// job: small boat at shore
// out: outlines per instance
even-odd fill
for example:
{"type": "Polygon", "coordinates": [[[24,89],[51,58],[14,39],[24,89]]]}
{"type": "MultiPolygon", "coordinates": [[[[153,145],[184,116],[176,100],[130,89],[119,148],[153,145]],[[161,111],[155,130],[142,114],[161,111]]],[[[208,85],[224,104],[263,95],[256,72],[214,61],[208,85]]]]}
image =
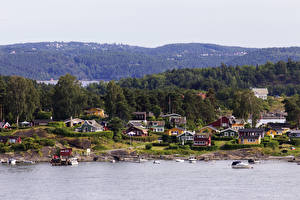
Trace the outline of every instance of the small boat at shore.
{"type": "Polygon", "coordinates": [[[34,164],[35,164],[35,161],[25,160],[21,163],[29,165],[34,164]]]}
{"type": "Polygon", "coordinates": [[[10,165],[16,165],[17,160],[13,158],[9,158],[11,159],[8,159],[7,163],[10,165]]]}
{"type": "Polygon", "coordinates": [[[256,164],[260,163],[260,161],[252,159],[248,159],[248,163],[251,164],[256,164]]]}
{"type": "Polygon", "coordinates": [[[231,167],[234,169],[247,169],[254,168],[252,166],[246,163],[244,163],[240,161],[234,161],[233,163],[232,161],[231,167]]]}
{"type": "Polygon", "coordinates": [[[78,165],[79,163],[78,164],[78,159],[74,157],[72,159],[71,157],[68,161],[68,165],[78,165]]]}
{"type": "Polygon", "coordinates": [[[196,163],[197,159],[195,157],[191,157],[188,159],[189,163],[196,163]]]}
{"type": "Polygon", "coordinates": [[[160,161],[156,160],[155,161],[154,159],[153,164],[160,164],[160,161]]]}
{"type": "Polygon", "coordinates": [[[184,162],[184,160],[182,159],[175,159],[176,162],[184,162]]]}

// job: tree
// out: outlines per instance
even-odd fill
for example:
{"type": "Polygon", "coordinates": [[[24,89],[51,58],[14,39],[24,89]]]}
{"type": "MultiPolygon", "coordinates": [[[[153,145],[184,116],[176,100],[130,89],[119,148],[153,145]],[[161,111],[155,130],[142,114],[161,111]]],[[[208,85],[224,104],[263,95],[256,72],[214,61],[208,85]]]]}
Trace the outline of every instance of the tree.
{"type": "Polygon", "coordinates": [[[123,126],[123,122],[120,118],[116,117],[114,117],[110,120],[109,124],[109,128],[112,132],[113,130],[114,135],[113,139],[116,141],[120,141],[122,137],[121,132],[122,129],[124,125],[123,126]]]}
{"type": "Polygon", "coordinates": [[[22,116],[26,119],[27,118],[31,118],[33,113],[38,106],[39,104],[39,98],[38,93],[36,89],[33,85],[32,81],[29,80],[22,77],[15,76],[11,76],[13,77],[10,77],[7,86],[7,91],[6,100],[9,112],[12,113],[13,117],[17,120],[16,121],[18,127],[20,117],[22,116]]]}
{"type": "Polygon", "coordinates": [[[65,119],[72,116],[79,116],[86,104],[86,99],[87,99],[82,88],[81,87],[80,82],[73,76],[69,74],[66,75],[61,77],[60,78],[58,82],[54,88],[54,93],[52,97],[53,101],[53,106],[54,118],[57,119],[62,120],[60,119],[65,119]]]}

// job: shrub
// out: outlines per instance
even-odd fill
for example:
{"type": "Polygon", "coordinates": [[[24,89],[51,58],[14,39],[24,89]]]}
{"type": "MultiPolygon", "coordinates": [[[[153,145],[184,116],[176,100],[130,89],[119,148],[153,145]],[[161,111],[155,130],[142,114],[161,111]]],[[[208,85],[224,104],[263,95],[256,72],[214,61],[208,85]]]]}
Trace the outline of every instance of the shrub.
{"type": "Polygon", "coordinates": [[[65,123],[60,121],[56,121],[58,122],[49,122],[48,125],[49,126],[57,128],[62,128],[66,127],[65,123]]]}
{"type": "Polygon", "coordinates": [[[108,139],[113,139],[113,135],[114,136],[112,131],[108,131],[94,132],[75,132],[70,130],[66,128],[57,128],[53,129],[49,129],[47,130],[55,134],[64,136],[69,137],[104,137],[108,139]]]}
{"type": "Polygon", "coordinates": [[[213,151],[217,150],[217,146],[192,146],[191,149],[197,151],[213,151]]]}
{"type": "Polygon", "coordinates": [[[150,143],[146,144],[145,148],[148,150],[151,150],[152,149],[152,145],[153,144],[150,143]]]}
{"type": "Polygon", "coordinates": [[[106,150],[108,149],[104,146],[100,144],[97,145],[92,148],[92,149],[97,151],[106,150]]]}
{"type": "Polygon", "coordinates": [[[232,144],[228,143],[224,145],[220,148],[224,150],[232,150],[246,148],[258,147],[262,147],[265,145],[261,144],[232,144]]]}
{"type": "Polygon", "coordinates": [[[176,144],[170,144],[168,147],[168,149],[179,149],[179,146],[176,144]]]}
{"type": "Polygon", "coordinates": [[[277,148],[278,148],[279,144],[278,141],[273,140],[269,142],[264,144],[265,147],[269,147],[273,149],[273,150],[277,148]]]}
{"type": "Polygon", "coordinates": [[[162,142],[164,143],[152,143],[153,146],[168,146],[169,144],[170,143],[166,143],[162,142]]]}

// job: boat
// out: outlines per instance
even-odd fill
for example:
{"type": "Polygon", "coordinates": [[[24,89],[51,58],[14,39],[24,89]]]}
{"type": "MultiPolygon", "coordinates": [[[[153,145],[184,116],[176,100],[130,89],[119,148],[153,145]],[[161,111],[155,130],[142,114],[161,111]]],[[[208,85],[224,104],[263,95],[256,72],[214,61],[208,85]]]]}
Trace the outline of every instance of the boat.
{"type": "Polygon", "coordinates": [[[109,161],[112,163],[113,163],[117,162],[114,160],[109,161]]]}
{"type": "Polygon", "coordinates": [[[146,162],[149,160],[142,158],[138,158],[135,162],[139,163],[146,162]]]}
{"type": "Polygon", "coordinates": [[[74,157],[75,158],[70,158],[68,161],[68,165],[78,165],[78,159],[74,157]]]}
{"type": "Polygon", "coordinates": [[[154,159],[153,164],[160,164],[160,161],[156,160],[155,161],[154,159]]]}
{"type": "Polygon", "coordinates": [[[17,161],[15,160],[17,159],[12,158],[8,159],[8,162],[7,160],[8,164],[13,165],[15,165],[17,161]]]}
{"type": "Polygon", "coordinates": [[[2,160],[1,158],[0,163],[4,163],[2,164],[7,163],[3,158],[2,160]]]}
{"type": "Polygon", "coordinates": [[[21,163],[26,164],[35,164],[35,161],[25,160],[21,163]]]}
{"type": "Polygon", "coordinates": [[[174,161],[179,162],[184,162],[184,160],[182,159],[177,159],[174,161]]]}
{"type": "Polygon", "coordinates": [[[256,164],[260,163],[260,161],[252,159],[248,159],[248,163],[251,164],[256,164]]]}
{"type": "Polygon", "coordinates": [[[233,167],[231,168],[238,169],[247,169],[254,168],[252,166],[246,163],[244,163],[240,161],[233,161],[231,165],[233,167]]]}
{"type": "Polygon", "coordinates": [[[193,157],[190,157],[188,161],[191,163],[196,163],[197,159],[193,157]]]}

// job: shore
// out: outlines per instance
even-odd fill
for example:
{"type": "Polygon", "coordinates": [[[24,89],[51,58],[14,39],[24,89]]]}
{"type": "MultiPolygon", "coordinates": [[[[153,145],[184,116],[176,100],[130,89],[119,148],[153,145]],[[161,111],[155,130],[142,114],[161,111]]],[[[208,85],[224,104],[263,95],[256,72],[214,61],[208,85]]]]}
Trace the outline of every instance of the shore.
{"type": "MultiPolygon", "coordinates": [[[[174,160],[178,158],[183,159],[187,159],[191,156],[184,156],[175,154],[173,155],[161,155],[143,154],[139,154],[135,151],[123,150],[111,150],[107,152],[101,153],[92,153],[89,155],[74,155],[74,157],[77,157],[79,162],[108,162],[113,160],[120,161],[134,161],[139,158],[143,158],[149,160],[174,160]]],[[[256,149],[239,149],[237,150],[219,151],[193,156],[198,160],[202,160],[206,161],[213,160],[246,160],[250,159],[261,160],[269,160],[274,159],[279,160],[283,160],[295,162],[299,162],[300,158],[292,156],[272,156],[263,154],[262,152],[256,149]]],[[[8,160],[9,158],[13,158],[19,161],[49,162],[51,160],[51,156],[56,150],[52,148],[43,148],[41,152],[28,152],[12,153],[8,153],[0,154],[0,160],[8,160]]]]}

